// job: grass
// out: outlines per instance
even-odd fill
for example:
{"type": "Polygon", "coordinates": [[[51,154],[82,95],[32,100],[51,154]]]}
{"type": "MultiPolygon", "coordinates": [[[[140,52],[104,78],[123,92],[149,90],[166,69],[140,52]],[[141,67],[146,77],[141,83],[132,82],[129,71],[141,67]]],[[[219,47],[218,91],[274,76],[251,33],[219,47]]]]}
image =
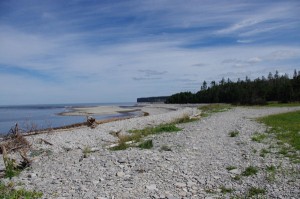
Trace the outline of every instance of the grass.
{"type": "Polygon", "coordinates": [[[252,135],[251,140],[257,142],[261,143],[267,136],[266,134],[259,133],[255,132],[253,136],[252,135]]]}
{"type": "Polygon", "coordinates": [[[90,147],[89,146],[85,146],[83,150],[84,158],[87,158],[90,153],[92,152],[90,147]]]}
{"type": "Polygon", "coordinates": [[[297,150],[300,150],[300,120],[300,111],[295,111],[297,112],[292,112],[274,115],[269,116],[261,118],[258,120],[273,128],[272,129],[271,132],[276,134],[276,138],[284,143],[287,143],[293,147],[297,150]]]}
{"type": "Polygon", "coordinates": [[[239,134],[240,133],[236,130],[234,131],[229,132],[229,136],[232,137],[237,137],[239,134]]]}
{"type": "Polygon", "coordinates": [[[260,195],[264,195],[266,192],[266,190],[264,189],[254,187],[250,187],[248,191],[248,194],[246,194],[250,197],[260,195]]]}
{"type": "Polygon", "coordinates": [[[232,108],[232,106],[228,104],[210,104],[208,105],[199,107],[198,109],[202,111],[201,115],[202,117],[206,117],[214,113],[223,112],[224,112],[232,108]]]}
{"type": "Polygon", "coordinates": [[[265,106],[270,107],[295,107],[300,106],[300,102],[286,103],[271,102],[270,102],[265,106]]]}
{"type": "Polygon", "coordinates": [[[274,165],[270,165],[272,166],[267,166],[266,168],[267,174],[266,178],[269,182],[273,182],[275,180],[276,168],[274,165]]]}
{"type": "Polygon", "coordinates": [[[153,141],[151,140],[147,140],[138,145],[139,148],[144,149],[149,149],[153,147],[153,141]]]}
{"type": "Polygon", "coordinates": [[[13,185],[12,184],[8,185],[3,185],[5,184],[0,183],[0,198],[7,199],[34,199],[41,198],[43,194],[40,192],[32,191],[28,191],[24,189],[16,190],[15,190],[13,185]]]}
{"type": "Polygon", "coordinates": [[[220,189],[221,189],[221,193],[225,194],[228,193],[232,193],[233,191],[233,189],[229,188],[224,187],[226,186],[221,186],[220,189]]]}
{"type": "Polygon", "coordinates": [[[300,162],[300,158],[299,154],[300,146],[300,111],[294,111],[296,112],[291,112],[273,115],[272,115],[265,117],[260,118],[257,120],[271,127],[271,130],[269,130],[269,133],[273,133],[278,140],[277,143],[279,146],[279,152],[277,153],[281,154],[286,157],[290,158],[291,161],[295,163],[299,163],[300,162]]]}
{"type": "Polygon", "coordinates": [[[238,168],[234,166],[229,166],[225,168],[229,171],[232,170],[237,169],[238,168]]]}
{"type": "Polygon", "coordinates": [[[177,119],[172,123],[179,124],[192,122],[200,120],[196,118],[191,118],[187,115],[185,115],[181,118],[177,119]]]}
{"type": "Polygon", "coordinates": [[[244,172],[242,172],[243,177],[244,176],[247,176],[256,175],[258,171],[258,169],[256,167],[250,166],[246,168],[244,172]]]}
{"type": "Polygon", "coordinates": [[[241,180],[241,176],[239,175],[237,175],[232,178],[232,179],[236,181],[237,181],[241,180]]]}
{"type": "Polygon", "coordinates": [[[15,167],[15,161],[14,159],[6,158],[8,157],[4,158],[5,168],[5,172],[4,177],[6,178],[10,178],[10,179],[15,176],[18,176],[19,175],[21,171],[15,167]]]}
{"type": "Polygon", "coordinates": [[[267,153],[269,153],[271,152],[266,149],[262,149],[260,152],[260,156],[263,157],[265,157],[267,153]]]}
{"type": "Polygon", "coordinates": [[[120,143],[118,145],[111,148],[109,149],[115,151],[120,150],[124,150],[128,148],[129,147],[131,147],[129,145],[124,142],[120,143]]]}
{"type": "MultiPolygon", "coordinates": [[[[131,130],[129,135],[127,135],[119,136],[119,141],[118,146],[112,147],[111,150],[124,150],[128,148],[134,146],[126,143],[131,141],[136,142],[140,142],[142,139],[144,137],[155,134],[159,134],[167,132],[177,132],[183,129],[176,127],[175,123],[170,123],[168,124],[162,124],[155,127],[148,127],[143,129],[137,130],[131,130]]],[[[137,146],[140,148],[147,147],[146,145],[143,145],[143,143],[145,144],[146,141],[137,146]]],[[[153,148],[151,147],[150,147],[150,143],[149,144],[148,142],[148,147],[153,148]]]]}

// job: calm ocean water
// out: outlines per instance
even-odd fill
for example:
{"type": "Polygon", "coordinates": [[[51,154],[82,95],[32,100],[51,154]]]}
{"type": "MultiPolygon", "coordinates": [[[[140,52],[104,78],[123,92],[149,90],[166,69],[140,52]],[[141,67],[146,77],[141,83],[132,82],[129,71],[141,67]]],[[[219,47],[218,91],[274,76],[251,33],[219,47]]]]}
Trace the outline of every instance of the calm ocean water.
{"type": "MultiPolygon", "coordinates": [[[[80,107],[88,107],[109,105],[124,106],[134,106],[136,103],[101,103],[97,104],[93,103],[94,104],[65,104],[43,105],[31,105],[9,106],[0,106],[0,134],[5,134],[9,132],[10,128],[14,126],[17,122],[21,128],[27,130],[32,124],[36,125],[38,129],[50,128],[63,126],[86,121],[86,116],[62,116],[58,115],[58,113],[70,111],[71,108],[80,107]]],[[[99,120],[102,119],[106,119],[116,117],[124,117],[129,115],[133,115],[136,113],[123,113],[125,114],[103,115],[94,115],[94,117],[99,120]]]]}

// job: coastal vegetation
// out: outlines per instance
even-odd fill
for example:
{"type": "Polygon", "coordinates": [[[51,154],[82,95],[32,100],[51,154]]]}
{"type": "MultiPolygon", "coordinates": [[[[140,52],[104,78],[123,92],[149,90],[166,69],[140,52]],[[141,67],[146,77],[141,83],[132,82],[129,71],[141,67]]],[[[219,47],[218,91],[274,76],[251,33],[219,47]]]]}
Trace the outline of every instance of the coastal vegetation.
{"type": "Polygon", "coordinates": [[[224,78],[218,82],[214,81],[210,82],[210,86],[205,80],[203,83],[199,92],[194,93],[190,92],[183,92],[175,94],[166,99],[166,103],[225,103],[245,105],[264,105],[271,101],[276,101],[284,103],[300,101],[300,71],[295,70],[292,78],[289,78],[288,74],[280,75],[277,70],[274,75],[270,72],[267,77],[263,76],[259,78],[252,80],[248,77],[244,80],[239,79],[235,82],[229,79],[225,80],[224,78]]]}
{"type": "Polygon", "coordinates": [[[22,198],[27,199],[34,199],[41,198],[43,194],[40,192],[32,191],[28,191],[24,189],[15,189],[15,187],[12,182],[7,185],[3,185],[5,184],[0,183],[0,198],[7,199],[18,199],[22,198]]]}
{"type": "MultiPolygon", "coordinates": [[[[273,115],[268,116],[264,117],[258,119],[258,121],[263,123],[270,127],[268,131],[269,134],[273,134],[278,139],[277,143],[279,147],[278,155],[279,154],[286,156],[284,157],[288,157],[295,162],[299,162],[300,160],[299,153],[298,153],[300,149],[300,122],[299,124],[300,118],[300,111],[294,111],[296,112],[291,112],[273,115]]],[[[263,153],[261,154],[265,154],[267,153],[263,153]]]]}

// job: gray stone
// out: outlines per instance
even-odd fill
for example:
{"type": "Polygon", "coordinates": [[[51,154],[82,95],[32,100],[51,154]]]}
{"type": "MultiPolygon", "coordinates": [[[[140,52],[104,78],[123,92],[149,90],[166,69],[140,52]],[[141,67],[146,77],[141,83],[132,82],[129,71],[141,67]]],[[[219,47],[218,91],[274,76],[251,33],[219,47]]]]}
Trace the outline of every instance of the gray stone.
{"type": "Polygon", "coordinates": [[[157,190],[156,185],[154,184],[150,184],[152,185],[147,185],[146,188],[151,191],[156,190],[157,190]]]}

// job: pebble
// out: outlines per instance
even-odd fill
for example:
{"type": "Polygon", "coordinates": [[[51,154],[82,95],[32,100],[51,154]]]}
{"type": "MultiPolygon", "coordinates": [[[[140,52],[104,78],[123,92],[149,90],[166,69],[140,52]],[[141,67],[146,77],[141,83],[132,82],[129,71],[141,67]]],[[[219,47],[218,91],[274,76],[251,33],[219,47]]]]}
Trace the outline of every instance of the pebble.
{"type": "MultiPolygon", "coordinates": [[[[162,122],[169,122],[185,114],[194,115],[199,111],[195,108],[177,107],[178,111],[144,117],[136,118],[99,125],[94,129],[83,127],[51,134],[44,134],[26,137],[31,142],[33,148],[45,148],[54,152],[47,156],[45,154],[38,157],[39,161],[33,163],[30,169],[22,171],[18,177],[14,177],[11,181],[19,187],[43,192],[43,198],[54,198],[53,193],[57,193],[56,198],[94,198],[98,199],[113,198],[173,198],[224,198],[221,188],[233,189],[233,195],[245,195],[250,186],[266,188],[266,197],[280,196],[282,198],[297,198],[300,194],[299,181],[290,176],[276,173],[276,182],[267,182],[265,171],[266,165],[281,166],[286,172],[295,173],[299,169],[299,165],[292,164],[288,158],[277,158],[276,154],[270,153],[262,160],[258,153],[252,153],[253,149],[260,150],[269,146],[268,144],[250,141],[254,132],[264,132],[267,128],[250,118],[288,111],[284,108],[234,108],[226,112],[217,113],[196,122],[176,125],[185,130],[174,133],[167,133],[151,136],[154,144],[153,149],[143,150],[134,147],[121,151],[112,151],[105,148],[106,146],[116,142],[117,138],[108,133],[113,129],[121,129],[123,133],[133,129],[144,128],[147,124],[156,125],[162,122]],[[250,177],[241,176],[242,180],[233,180],[232,176],[240,175],[247,166],[256,166],[259,170],[258,174],[250,177]],[[88,158],[83,158],[81,162],[77,161],[82,157],[82,149],[88,145],[93,151],[88,158]],[[35,143],[40,137],[55,144],[51,146],[35,143]],[[237,129],[241,132],[237,137],[231,138],[228,133],[237,129]],[[172,151],[162,151],[161,146],[172,146],[172,151]],[[229,171],[225,169],[230,165],[238,168],[229,171]],[[61,146],[66,146],[71,149],[67,153],[61,146]],[[246,144],[238,145],[237,142],[246,144]]],[[[3,179],[3,183],[8,184],[11,180],[3,179]]],[[[300,110],[300,108],[294,108],[290,110],[300,110]]]]}

